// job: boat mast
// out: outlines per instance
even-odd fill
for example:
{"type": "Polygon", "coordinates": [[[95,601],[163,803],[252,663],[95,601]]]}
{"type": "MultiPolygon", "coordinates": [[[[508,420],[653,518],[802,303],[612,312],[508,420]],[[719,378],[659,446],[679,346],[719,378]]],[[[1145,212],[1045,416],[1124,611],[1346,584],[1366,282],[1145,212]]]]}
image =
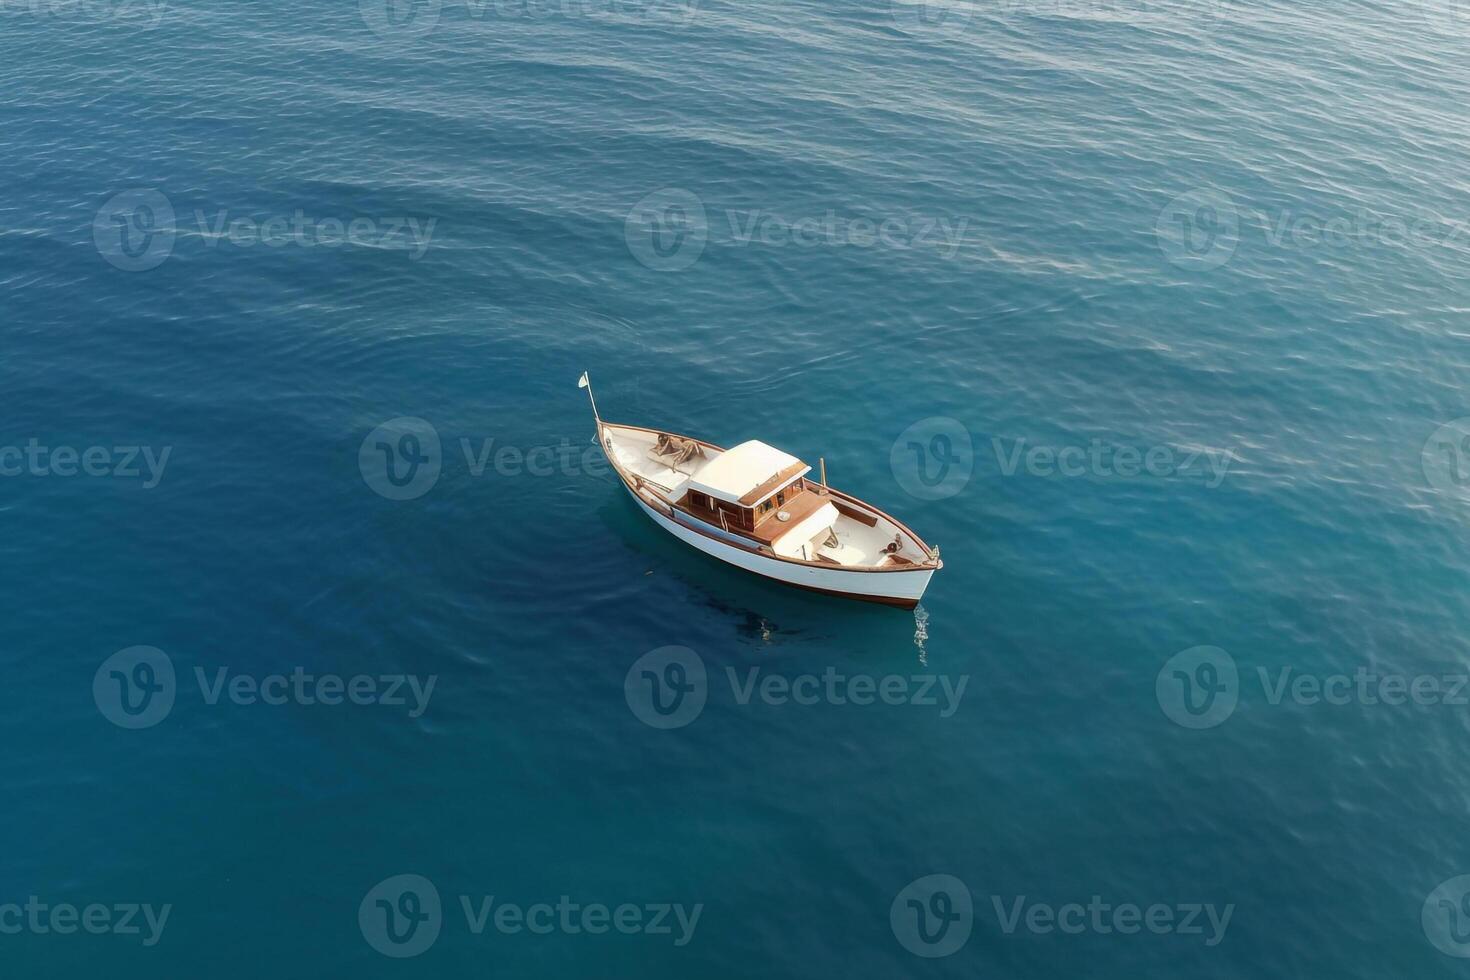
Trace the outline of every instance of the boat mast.
{"type": "Polygon", "coordinates": [[[601,422],[589,380],[587,372],[583,371],[578,383],[578,388],[585,388],[588,392],[589,398],[595,419],[600,426],[601,422]]]}

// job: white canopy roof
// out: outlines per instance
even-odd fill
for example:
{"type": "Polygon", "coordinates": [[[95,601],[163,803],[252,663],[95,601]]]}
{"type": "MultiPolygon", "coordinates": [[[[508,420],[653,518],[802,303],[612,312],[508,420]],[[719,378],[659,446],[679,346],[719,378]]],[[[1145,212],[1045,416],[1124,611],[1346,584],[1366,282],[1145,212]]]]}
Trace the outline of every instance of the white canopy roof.
{"type": "Polygon", "coordinates": [[[809,471],[810,467],[794,457],[757,440],[750,440],[729,449],[702,467],[687,483],[685,490],[702,492],[721,500],[750,508],[809,471]]]}

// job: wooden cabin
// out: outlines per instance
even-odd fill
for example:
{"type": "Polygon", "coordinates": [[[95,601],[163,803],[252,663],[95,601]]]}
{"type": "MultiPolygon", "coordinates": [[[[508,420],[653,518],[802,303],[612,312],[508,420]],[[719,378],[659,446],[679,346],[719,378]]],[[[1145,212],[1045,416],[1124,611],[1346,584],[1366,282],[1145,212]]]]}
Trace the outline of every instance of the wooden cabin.
{"type": "Polygon", "coordinates": [[[794,457],[754,439],[733,447],[699,468],[683,485],[674,505],[703,522],[768,546],[778,555],[816,561],[819,544],[829,536],[839,513],[821,487],[805,479],[812,468],[794,457]]]}

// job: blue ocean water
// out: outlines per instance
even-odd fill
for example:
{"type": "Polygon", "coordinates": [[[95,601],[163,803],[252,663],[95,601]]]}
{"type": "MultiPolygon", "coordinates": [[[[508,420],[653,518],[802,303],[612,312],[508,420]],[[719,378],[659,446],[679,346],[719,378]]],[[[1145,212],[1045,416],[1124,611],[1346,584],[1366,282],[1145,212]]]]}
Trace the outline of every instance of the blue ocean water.
{"type": "Polygon", "coordinates": [[[1016,0],[1002,3],[434,0],[324,4],[13,0],[0,5],[0,467],[6,708],[0,715],[0,958],[12,976],[461,976],[1446,977],[1464,975],[1469,776],[1464,768],[1469,453],[1468,18],[1459,2],[1016,0]],[[732,443],[758,437],[827,467],[833,484],[892,511],[942,550],[946,564],[915,613],[786,591],[689,552],[638,512],[592,447],[585,369],[604,417],[732,443]]]}

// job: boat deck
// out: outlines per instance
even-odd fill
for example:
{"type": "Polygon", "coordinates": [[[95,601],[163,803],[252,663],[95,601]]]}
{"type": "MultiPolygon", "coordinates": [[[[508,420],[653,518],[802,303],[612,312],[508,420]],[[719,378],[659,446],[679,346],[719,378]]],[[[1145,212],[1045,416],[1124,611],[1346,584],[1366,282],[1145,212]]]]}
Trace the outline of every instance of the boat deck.
{"type": "Polygon", "coordinates": [[[828,501],[827,497],[817,492],[806,490],[790,499],[779,509],[791,515],[787,521],[781,521],[777,515],[769,517],[752,531],[752,536],[763,543],[770,544],[821,508],[828,501]]]}
{"type": "Polygon", "coordinates": [[[721,454],[710,446],[704,446],[705,457],[696,457],[683,463],[671,464],[669,457],[660,457],[653,454],[655,434],[620,429],[615,444],[616,461],[624,469],[639,476],[666,491],[675,491],[721,454]]]}

